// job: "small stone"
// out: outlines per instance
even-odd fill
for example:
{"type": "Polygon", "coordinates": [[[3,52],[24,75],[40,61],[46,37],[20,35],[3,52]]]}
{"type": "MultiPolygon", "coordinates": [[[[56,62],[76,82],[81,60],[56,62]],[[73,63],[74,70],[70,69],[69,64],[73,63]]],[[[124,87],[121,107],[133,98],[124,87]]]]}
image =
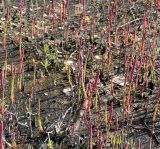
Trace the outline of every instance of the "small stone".
{"type": "Polygon", "coordinates": [[[102,57],[98,55],[95,55],[95,59],[100,60],[102,59],[102,57]]]}
{"type": "Polygon", "coordinates": [[[67,87],[63,89],[63,93],[67,95],[68,96],[69,96],[72,90],[71,87],[67,87]]]}
{"type": "Polygon", "coordinates": [[[46,93],[44,93],[45,96],[49,96],[48,95],[47,91],[46,93]]]}

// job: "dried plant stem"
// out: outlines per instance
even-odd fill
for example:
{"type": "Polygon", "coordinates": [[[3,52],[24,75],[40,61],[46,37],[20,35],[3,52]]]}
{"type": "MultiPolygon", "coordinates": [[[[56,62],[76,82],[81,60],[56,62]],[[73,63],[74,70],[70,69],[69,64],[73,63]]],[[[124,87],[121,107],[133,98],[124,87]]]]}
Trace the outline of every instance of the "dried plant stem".
{"type": "Polygon", "coordinates": [[[38,130],[39,132],[43,132],[44,131],[42,125],[40,111],[40,98],[38,98],[37,101],[37,108],[38,118],[37,116],[38,124],[38,130]]]}
{"type": "Polygon", "coordinates": [[[13,63],[11,66],[11,85],[10,98],[10,99],[13,106],[14,100],[14,89],[15,75],[15,69],[13,63]]]}
{"type": "Polygon", "coordinates": [[[13,132],[11,142],[11,149],[17,149],[17,146],[15,138],[15,132],[13,132]]]}

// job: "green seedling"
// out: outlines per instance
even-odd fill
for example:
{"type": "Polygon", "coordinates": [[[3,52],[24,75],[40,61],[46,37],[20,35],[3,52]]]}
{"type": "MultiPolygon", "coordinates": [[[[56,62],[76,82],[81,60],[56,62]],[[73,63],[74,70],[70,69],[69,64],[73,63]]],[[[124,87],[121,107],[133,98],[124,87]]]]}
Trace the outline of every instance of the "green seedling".
{"type": "Polygon", "coordinates": [[[56,59],[56,53],[52,52],[50,54],[50,60],[53,61],[56,59]]]}
{"type": "Polygon", "coordinates": [[[49,137],[47,144],[48,148],[51,149],[53,148],[54,144],[54,143],[49,137]]]}
{"type": "Polygon", "coordinates": [[[130,139],[130,142],[129,142],[131,149],[134,149],[135,143],[133,139],[134,138],[130,139]]]}
{"type": "Polygon", "coordinates": [[[55,59],[55,57],[54,53],[50,53],[49,46],[47,43],[45,45],[44,43],[44,48],[43,48],[45,55],[45,60],[43,60],[41,61],[41,65],[45,68],[45,72],[48,73],[48,68],[50,65],[51,64],[49,60],[48,55],[49,55],[51,60],[55,59]]]}
{"type": "Polygon", "coordinates": [[[121,135],[119,135],[118,140],[118,145],[121,145],[122,144],[122,140],[121,135]]]}
{"type": "Polygon", "coordinates": [[[48,73],[48,68],[50,65],[50,63],[48,59],[46,59],[42,61],[41,64],[45,69],[45,72],[48,73]]]}
{"type": "Polygon", "coordinates": [[[49,52],[49,46],[46,42],[44,45],[43,51],[44,49],[44,52],[46,55],[49,54],[50,50],[49,52]]]}

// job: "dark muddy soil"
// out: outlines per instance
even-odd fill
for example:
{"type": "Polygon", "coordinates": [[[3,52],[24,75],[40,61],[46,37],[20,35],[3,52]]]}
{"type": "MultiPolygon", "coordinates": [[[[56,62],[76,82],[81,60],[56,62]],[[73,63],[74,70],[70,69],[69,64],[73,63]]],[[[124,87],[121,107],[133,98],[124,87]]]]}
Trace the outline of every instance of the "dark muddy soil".
{"type": "MultiPolygon", "coordinates": [[[[102,144],[101,148],[116,148],[113,144],[112,140],[116,129],[115,119],[115,115],[118,114],[118,136],[122,136],[121,142],[127,142],[128,148],[138,148],[137,145],[140,141],[140,149],[147,148],[150,143],[153,149],[157,149],[160,144],[160,133],[159,129],[160,123],[160,113],[158,108],[156,115],[156,119],[153,123],[153,116],[157,103],[159,104],[159,85],[160,69],[159,30],[158,26],[156,31],[158,43],[153,45],[153,53],[151,52],[150,46],[148,41],[154,40],[154,35],[152,31],[147,34],[145,49],[149,53],[152,61],[152,56],[156,55],[155,64],[155,77],[153,82],[150,74],[149,77],[148,87],[144,89],[142,96],[141,92],[143,87],[143,76],[139,80],[139,84],[135,91],[133,87],[130,93],[132,98],[129,114],[123,119],[124,98],[125,88],[127,91],[133,80],[128,80],[126,84],[124,83],[125,67],[124,59],[127,54],[129,60],[135,56],[139,60],[147,55],[140,54],[141,42],[141,37],[143,30],[144,13],[148,6],[147,14],[153,30],[156,17],[159,17],[157,8],[153,3],[149,7],[144,1],[126,1],[123,9],[122,2],[118,2],[119,9],[117,19],[113,19],[110,31],[111,45],[108,44],[108,39],[107,26],[109,17],[108,8],[109,1],[97,0],[93,6],[90,0],[86,2],[87,27],[81,28],[79,24],[82,13],[74,17],[74,8],[78,1],[69,1],[67,18],[60,25],[59,14],[59,1],[55,1],[55,20],[54,31],[52,31],[52,20],[47,18],[47,8],[45,11],[46,16],[45,21],[46,30],[45,34],[42,26],[43,8],[43,1],[39,0],[36,7],[35,1],[25,1],[24,6],[24,11],[22,19],[22,38],[23,60],[22,86],[20,90],[17,85],[20,77],[18,73],[19,63],[19,6],[19,1],[14,0],[12,1],[5,1],[5,5],[0,6],[1,11],[0,14],[1,19],[0,24],[0,36],[2,40],[0,40],[0,64],[2,69],[5,57],[3,43],[3,24],[7,8],[9,8],[10,18],[6,33],[7,63],[7,68],[5,80],[5,111],[3,116],[1,116],[6,126],[3,136],[5,141],[5,148],[7,148],[7,142],[10,143],[14,133],[17,146],[20,149],[31,148],[38,149],[49,148],[49,139],[53,143],[50,148],[63,149],[80,148],[89,149],[89,140],[90,135],[87,123],[92,123],[93,129],[93,148],[97,148],[100,137],[96,134],[100,131],[102,134],[102,142],[105,142],[106,129],[105,118],[105,112],[108,111],[112,103],[114,108],[114,115],[110,130],[110,136],[106,146],[102,144]],[[85,86],[89,82],[94,82],[98,70],[100,72],[97,90],[99,97],[100,95],[99,112],[95,107],[96,92],[92,95],[91,112],[89,118],[84,117],[86,112],[85,107],[84,95],[82,92],[78,103],[78,85],[77,77],[79,74],[79,55],[80,43],[76,48],[75,28],[79,33],[79,40],[83,40],[83,64],[89,54],[87,61],[85,86]],[[11,64],[15,65],[15,90],[14,105],[12,105],[10,100],[11,78],[11,64]],[[65,70],[66,62],[72,61],[73,65],[71,70],[72,86],[68,80],[67,74],[65,70]],[[40,99],[40,112],[43,131],[39,131],[38,126],[37,99],[40,99]],[[35,16],[37,20],[37,34],[32,37],[32,21],[35,16]],[[119,35],[119,42],[116,46],[114,40],[116,26],[118,27],[119,35]],[[95,27],[93,33],[91,30],[91,24],[93,15],[95,18],[95,27]],[[128,34],[128,42],[125,46],[124,32],[128,34]],[[42,64],[46,59],[49,64],[46,70],[42,64]],[[134,28],[138,29],[136,41],[134,40],[134,28]],[[130,27],[128,32],[127,24],[123,21],[124,16],[130,27]],[[68,39],[66,39],[66,30],[69,25],[68,39]],[[46,43],[49,51],[45,52],[44,46],[46,43]],[[107,52],[107,62],[103,64],[107,52]],[[36,72],[34,75],[34,65],[36,62],[36,72]],[[135,46],[132,50],[132,42],[135,41],[135,46]],[[114,87],[114,92],[110,91],[112,86],[114,87]],[[9,115],[13,118],[8,120],[9,115]]],[[[124,144],[119,144],[117,148],[124,148],[124,144]]],[[[133,81],[138,70],[135,69],[133,81]]],[[[144,76],[144,70],[140,75],[144,76]]],[[[46,4],[48,9],[48,0],[46,4]]]]}

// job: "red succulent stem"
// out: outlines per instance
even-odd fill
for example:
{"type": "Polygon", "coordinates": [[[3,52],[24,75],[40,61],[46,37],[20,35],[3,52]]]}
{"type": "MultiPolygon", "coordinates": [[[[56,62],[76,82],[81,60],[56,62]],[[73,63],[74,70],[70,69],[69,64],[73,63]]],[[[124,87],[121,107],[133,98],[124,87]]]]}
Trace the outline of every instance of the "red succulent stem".
{"type": "Polygon", "coordinates": [[[134,38],[132,44],[132,50],[134,50],[136,37],[137,32],[137,28],[135,28],[134,31],[134,38]]]}
{"type": "Polygon", "coordinates": [[[160,0],[156,0],[155,2],[158,9],[160,9],[160,0]]]}
{"type": "Polygon", "coordinates": [[[7,127],[9,122],[12,121],[12,115],[13,114],[9,113],[7,119],[6,119],[4,123],[3,121],[3,129],[7,129],[5,128],[7,127]]]}
{"type": "Polygon", "coordinates": [[[37,26],[36,28],[37,24],[37,19],[35,15],[33,18],[34,31],[33,29],[33,35],[36,35],[37,33],[37,26]]]}
{"type": "Polygon", "coordinates": [[[135,59],[133,55],[132,58],[132,59],[130,63],[130,83],[132,83],[134,71],[137,59],[135,55],[135,59]]]}
{"type": "Polygon", "coordinates": [[[45,21],[44,17],[45,13],[45,1],[43,1],[43,31],[45,34],[45,21]]]}
{"type": "Polygon", "coordinates": [[[124,68],[125,81],[125,85],[127,81],[127,77],[128,73],[127,69],[128,59],[129,61],[128,55],[125,55],[124,60],[125,67],[124,68]]]}
{"type": "Polygon", "coordinates": [[[98,113],[100,118],[101,114],[101,112],[100,114],[101,108],[101,99],[99,94],[98,96],[98,109],[99,113],[98,113]]]}
{"type": "Polygon", "coordinates": [[[124,11],[124,6],[125,2],[126,1],[122,0],[122,11],[124,11]]]}
{"type": "Polygon", "coordinates": [[[124,39],[125,41],[124,40],[125,46],[126,47],[128,43],[128,34],[130,30],[130,25],[126,26],[127,29],[126,30],[124,33],[124,39]]]}
{"type": "Polygon", "coordinates": [[[80,42],[80,46],[79,59],[79,64],[80,76],[79,77],[81,78],[79,78],[82,84],[84,78],[83,77],[83,49],[82,51],[83,47],[83,42],[81,37],[80,42]]]}
{"type": "Polygon", "coordinates": [[[0,114],[3,115],[4,114],[5,106],[4,105],[5,91],[4,77],[4,70],[2,70],[2,72],[0,74],[0,80],[1,84],[2,96],[1,108],[0,111],[1,109],[0,114]]]}
{"type": "Polygon", "coordinates": [[[91,123],[90,124],[90,149],[92,149],[92,141],[93,131],[93,127],[91,123]]]}
{"type": "Polygon", "coordinates": [[[7,10],[5,17],[6,17],[6,23],[8,23],[9,19],[10,11],[8,7],[7,10]]]}
{"type": "Polygon", "coordinates": [[[91,57],[93,61],[94,52],[95,48],[95,46],[94,44],[91,48],[91,57]]]}
{"type": "Polygon", "coordinates": [[[149,42],[149,50],[151,54],[153,51],[153,41],[151,39],[149,42]]]}
{"type": "Polygon", "coordinates": [[[96,76],[93,86],[93,90],[94,92],[98,84],[99,80],[100,71],[98,69],[96,76]]]}
{"type": "Polygon", "coordinates": [[[55,19],[55,15],[54,4],[54,0],[52,0],[52,6],[51,4],[52,8],[52,33],[54,31],[54,27],[55,19]]]}
{"type": "Polygon", "coordinates": [[[3,121],[0,121],[0,149],[3,149],[3,121]]]}
{"type": "Polygon", "coordinates": [[[21,74],[22,73],[23,65],[23,60],[22,47],[21,49],[20,47],[19,52],[20,57],[19,58],[20,62],[19,73],[21,74]]]}
{"type": "Polygon", "coordinates": [[[43,10],[45,13],[46,9],[46,2],[47,1],[43,0],[43,10]]]}
{"type": "Polygon", "coordinates": [[[81,2],[83,7],[83,12],[85,9],[85,0],[82,0],[81,2]]]}
{"type": "Polygon", "coordinates": [[[86,8],[85,4],[85,0],[82,0],[83,12],[83,24],[85,29],[86,27],[86,9],[85,6],[86,8]]]}
{"type": "Polygon", "coordinates": [[[126,98],[125,105],[126,112],[129,113],[130,111],[130,106],[131,96],[130,91],[129,89],[128,94],[126,98]]]}
{"type": "Polygon", "coordinates": [[[111,35],[109,31],[108,36],[108,44],[110,48],[111,46],[111,35]]]}
{"type": "Polygon", "coordinates": [[[95,24],[95,20],[93,16],[92,18],[91,29],[93,32],[95,24]]]}
{"type": "Polygon", "coordinates": [[[127,143],[124,143],[124,149],[127,149],[127,143]]]}
{"type": "Polygon", "coordinates": [[[117,17],[118,13],[118,0],[115,0],[115,17],[117,17]]]}
{"type": "Polygon", "coordinates": [[[110,106],[109,114],[108,123],[108,132],[110,129],[110,127],[113,115],[113,101],[110,106]]]}
{"type": "Polygon", "coordinates": [[[66,0],[65,6],[64,19],[68,18],[67,17],[67,13],[68,5],[68,0],[66,0]]]}
{"type": "Polygon", "coordinates": [[[91,3],[94,7],[95,1],[95,0],[91,0],[91,3]]]}
{"type": "Polygon", "coordinates": [[[50,21],[51,8],[51,4],[49,2],[48,11],[48,17],[50,21]]]}
{"type": "Polygon", "coordinates": [[[87,111],[90,116],[90,114],[91,102],[91,98],[89,96],[87,104],[87,111]]]}
{"type": "Polygon", "coordinates": [[[4,32],[3,41],[3,45],[4,53],[5,61],[7,61],[7,54],[6,41],[6,29],[7,27],[5,23],[4,32]]]}
{"type": "Polygon", "coordinates": [[[141,51],[143,54],[144,50],[144,46],[146,35],[147,19],[147,13],[145,11],[144,15],[143,24],[143,33],[141,43],[141,51]]]}
{"type": "Polygon", "coordinates": [[[142,66],[142,61],[138,62],[137,60],[137,67],[138,69],[136,75],[136,84],[135,82],[136,88],[138,86],[138,82],[140,70],[142,66]]]}
{"type": "Polygon", "coordinates": [[[118,121],[119,121],[118,117],[118,113],[117,112],[115,117],[116,123],[116,131],[118,131],[119,126],[118,121]]]}
{"type": "Polygon", "coordinates": [[[154,31],[154,39],[155,45],[153,46],[157,47],[158,45],[158,40],[159,42],[158,38],[158,34],[159,36],[158,31],[158,26],[159,22],[158,24],[158,18],[156,17],[154,31]]]}
{"type": "Polygon", "coordinates": [[[148,25],[148,29],[150,35],[151,33],[151,21],[149,17],[147,21],[148,25]]]}
{"type": "Polygon", "coordinates": [[[160,101],[160,85],[159,83],[158,94],[158,101],[160,101]]]}
{"type": "Polygon", "coordinates": [[[108,8],[109,14],[109,18],[108,25],[106,31],[108,34],[108,42],[110,48],[111,46],[111,38],[110,31],[112,20],[112,16],[113,16],[112,12],[112,8],[110,7],[108,8]]]}
{"type": "Polygon", "coordinates": [[[111,25],[113,17],[113,13],[112,9],[114,8],[110,7],[109,8],[109,24],[111,25]]]}
{"type": "Polygon", "coordinates": [[[116,27],[115,32],[115,41],[114,41],[116,45],[117,48],[118,45],[118,37],[119,39],[118,34],[118,27],[116,27]]]}
{"type": "Polygon", "coordinates": [[[68,22],[68,24],[65,31],[66,43],[67,47],[68,45],[68,41],[69,29],[70,24],[68,22]]]}
{"type": "Polygon", "coordinates": [[[4,94],[4,80],[3,71],[0,75],[1,86],[2,94],[3,96],[4,94]]]}
{"type": "Polygon", "coordinates": [[[60,20],[59,18],[61,26],[62,24],[63,17],[62,10],[63,12],[62,8],[63,10],[63,5],[62,0],[60,2],[60,20]]]}
{"type": "Polygon", "coordinates": [[[76,48],[78,48],[78,30],[79,29],[75,28],[75,36],[76,44],[76,48]]]}
{"type": "Polygon", "coordinates": [[[148,67],[149,57],[149,53],[146,54],[145,63],[145,67],[146,73],[145,71],[146,75],[145,77],[147,77],[145,79],[146,83],[146,87],[148,87],[148,67]]]}
{"type": "Polygon", "coordinates": [[[100,117],[98,117],[98,124],[97,129],[97,133],[98,143],[97,141],[98,145],[97,143],[98,149],[101,149],[101,143],[100,136],[101,138],[100,127],[100,117]]]}
{"type": "Polygon", "coordinates": [[[142,140],[138,139],[138,149],[141,149],[141,141],[142,140]]]}
{"type": "Polygon", "coordinates": [[[103,132],[99,131],[99,135],[98,144],[98,149],[102,149],[102,133],[103,132]]]}
{"type": "Polygon", "coordinates": [[[83,23],[85,29],[87,24],[86,19],[86,10],[84,10],[83,13],[83,23]]]}

